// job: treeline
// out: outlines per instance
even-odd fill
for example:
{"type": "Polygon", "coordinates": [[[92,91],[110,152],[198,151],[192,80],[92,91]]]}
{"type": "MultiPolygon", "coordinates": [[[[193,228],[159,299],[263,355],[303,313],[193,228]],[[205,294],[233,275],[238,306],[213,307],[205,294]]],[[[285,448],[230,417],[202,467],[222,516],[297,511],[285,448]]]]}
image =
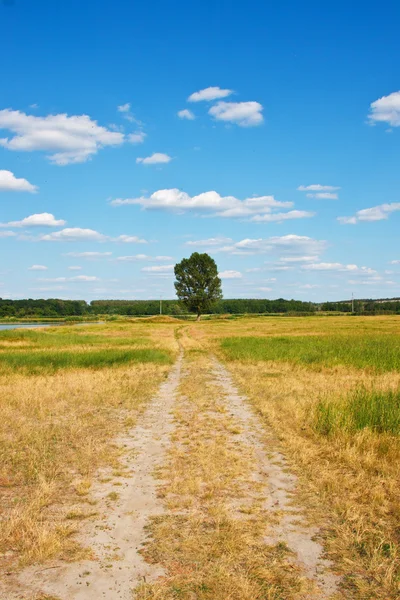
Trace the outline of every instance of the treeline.
{"type": "MultiPolygon", "coordinates": [[[[37,300],[31,299],[19,300],[0,299],[0,318],[27,318],[32,317],[52,318],[99,315],[150,316],[160,314],[160,300],[99,300],[88,303],[83,300],[76,301],[72,300],[44,299],[37,300]]],[[[281,298],[276,300],[246,299],[227,299],[221,300],[216,303],[212,312],[216,314],[297,313],[306,313],[315,312],[316,304],[294,300],[286,300],[281,298]]],[[[176,300],[162,300],[162,313],[167,315],[176,316],[187,314],[187,310],[176,300]]]]}
{"type": "Polygon", "coordinates": [[[24,299],[20,300],[0,299],[0,317],[4,318],[9,317],[21,318],[32,317],[46,317],[50,318],[74,316],[80,316],[90,313],[90,308],[86,301],[76,300],[44,299],[24,299]]]}
{"type": "MultiPolygon", "coordinates": [[[[400,314],[400,300],[396,299],[380,300],[367,299],[365,300],[354,300],[354,314],[400,314]]],[[[339,302],[329,302],[321,303],[318,307],[319,311],[330,312],[343,312],[352,313],[352,301],[341,301],[339,302]]]]}
{"type": "MultiPolygon", "coordinates": [[[[98,315],[149,316],[160,314],[160,300],[98,300],[88,303],[82,300],[38,299],[28,299],[20,300],[0,299],[0,318],[64,318],[77,316],[94,317],[98,315]]],[[[287,314],[307,314],[319,312],[339,312],[351,313],[352,309],[351,301],[315,303],[280,298],[275,300],[261,299],[222,299],[215,304],[212,314],[260,314],[264,313],[287,314]]],[[[354,313],[359,314],[400,314],[400,300],[396,299],[388,300],[354,300],[354,313]]],[[[162,300],[162,313],[167,315],[176,316],[188,314],[186,310],[177,300],[162,300]]]]}
{"type": "MultiPolygon", "coordinates": [[[[311,303],[294,300],[286,300],[281,298],[276,300],[256,299],[223,299],[217,302],[213,307],[212,314],[280,313],[297,312],[314,312],[317,306],[311,303]]],[[[98,314],[143,315],[152,315],[159,314],[160,310],[160,302],[155,300],[151,301],[145,301],[137,300],[133,301],[113,300],[101,300],[97,301],[92,301],[90,306],[93,313],[98,314]]],[[[187,314],[187,310],[176,300],[164,300],[162,303],[162,314],[173,315],[187,314]]]]}

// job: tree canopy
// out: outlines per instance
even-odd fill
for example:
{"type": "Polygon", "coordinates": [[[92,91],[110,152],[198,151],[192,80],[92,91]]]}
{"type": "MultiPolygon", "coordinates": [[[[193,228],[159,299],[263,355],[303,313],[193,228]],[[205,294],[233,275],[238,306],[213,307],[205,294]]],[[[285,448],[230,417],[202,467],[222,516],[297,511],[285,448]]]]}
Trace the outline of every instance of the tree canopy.
{"type": "Polygon", "coordinates": [[[186,307],[191,312],[196,313],[199,321],[201,315],[205,312],[210,311],[215,302],[222,298],[221,280],[218,276],[218,269],[214,260],[206,253],[201,254],[196,252],[187,259],[183,259],[180,263],[176,264],[174,269],[176,280],[174,284],[178,298],[186,307]]]}

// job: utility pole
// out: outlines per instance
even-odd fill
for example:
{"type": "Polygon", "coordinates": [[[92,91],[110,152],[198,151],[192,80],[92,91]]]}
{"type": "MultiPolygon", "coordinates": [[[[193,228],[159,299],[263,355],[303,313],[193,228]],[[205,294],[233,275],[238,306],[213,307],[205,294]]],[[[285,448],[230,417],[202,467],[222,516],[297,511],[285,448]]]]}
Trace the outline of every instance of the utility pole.
{"type": "Polygon", "coordinates": [[[162,315],[162,296],[160,296],[160,315],[162,315]]]}
{"type": "Polygon", "coordinates": [[[351,308],[352,306],[352,314],[354,314],[354,293],[352,293],[351,308]]]}

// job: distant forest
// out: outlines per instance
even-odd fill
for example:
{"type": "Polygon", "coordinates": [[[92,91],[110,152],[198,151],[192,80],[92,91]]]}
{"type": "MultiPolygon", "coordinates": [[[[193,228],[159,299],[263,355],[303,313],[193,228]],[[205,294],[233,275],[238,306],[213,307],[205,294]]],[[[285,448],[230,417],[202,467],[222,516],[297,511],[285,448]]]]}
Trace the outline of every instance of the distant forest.
{"type": "MultiPolygon", "coordinates": [[[[84,300],[36,299],[13,300],[7,299],[0,299],[0,318],[60,318],[103,315],[122,315],[126,316],[157,315],[160,311],[160,300],[99,300],[88,303],[84,300]]],[[[212,312],[216,314],[305,314],[320,312],[352,312],[351,301],[316,303],[306,302],[295,300],[286,300],[281,298],[276,300],[260,299],[224,299],[217,302],[212,312]]],[[[400,298],[380,300],[354,300],[354,313],[359,314],[400,314],[400,298]]],[[[162,314],[176,316],[188,314],[185,308],[176,300],[162,300],[162,314]]]]}

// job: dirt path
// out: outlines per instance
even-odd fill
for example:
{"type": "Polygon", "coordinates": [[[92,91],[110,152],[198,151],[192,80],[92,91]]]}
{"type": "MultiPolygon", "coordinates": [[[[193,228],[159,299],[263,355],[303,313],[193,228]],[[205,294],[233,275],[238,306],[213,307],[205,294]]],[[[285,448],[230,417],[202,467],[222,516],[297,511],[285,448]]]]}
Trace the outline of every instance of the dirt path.
{"type": "Polygon", "coordinates": [[[250,408],[245,398],[239,395],[231,376],[222,364],[214,359],[214,372],[216,380],[225,395],[230,410],[240,424],[242,431],[240,438],[242,442],[253,448],[260,480],[264,482],[266,496],[265,507],[272,512],[279,512],[279,521],[271,526],[264,539],[267,544],[272,545],[284,542],[293,553],[292,561],[303,570],[307,577],[316,582],[318,591],[317,598],[331,598],[338,590],[339,578],[329,570],[332,565],[329,561],[323,558],[323,546],[315,539],[319,532],[318,528],[307,525],[302,518],[300,506],[296,506],[295,499],[296,477],[288,472],[284,455],[278,451],[274,450],[272,432],[266,431],[250,408]]]}
{"type": "Polygon", "coordinates": [[[166,599],[181,597],[186,599],[245,600],[267,599],[338,598],[338,580],[329,569],[329,563],[322,558],[323,550],[315,538],[319,531],[305,524],[295,498],[296,479],[287,471],[284,457],[278,452],[272,434],[267,432],[238,391],[225,367],[215,359],[202,353],[198,359],[179,359],[169,376],[132,431],[118,443],[125,448],[124,468],[131,474],[120,479],[122,486],[115,487],[114,481],[95,484],[93,493],[103,518],[87,523],[82,529],[79,542],[93,549],[95,559],[72,564],[58,563],[26,569],[18,578],[18,593],[0,592],[1,599],[56,598],[62,600],[119,600],[166,599]]]}
{"type": "Polygon", "coordinates": [[[148,517],[163,514],[163,505],[157,497],[157,482],[152,474],[162,461],[173,427],[171,411],[180,379],[182,355],[170,375],[131,432],[116,442],[126,450],[122,465],[129,475],[120,479],[122,486],[114,487],[113,481],[95,484],[92,495],[98,502],[96,509],[105,516],[99,521],[92,522],[82,530],[79,540],[83,545],[92,548],[96,560],[68,564],[62,563],[47,565],[45,569],[35,567],[27,569],[20,576],[19,583],[28,595],[21,596],[19,592],[14,598],[35,598],[35,593],[47,594],[63,600],[131,600],[133,588],[142,580],[149,580],[160,575],[162,571],[146,563],[138,552],[146,537],[145,528],[148,517]],[[119,494],[116,500],[110,499],[110,495],[119,494]]]}

